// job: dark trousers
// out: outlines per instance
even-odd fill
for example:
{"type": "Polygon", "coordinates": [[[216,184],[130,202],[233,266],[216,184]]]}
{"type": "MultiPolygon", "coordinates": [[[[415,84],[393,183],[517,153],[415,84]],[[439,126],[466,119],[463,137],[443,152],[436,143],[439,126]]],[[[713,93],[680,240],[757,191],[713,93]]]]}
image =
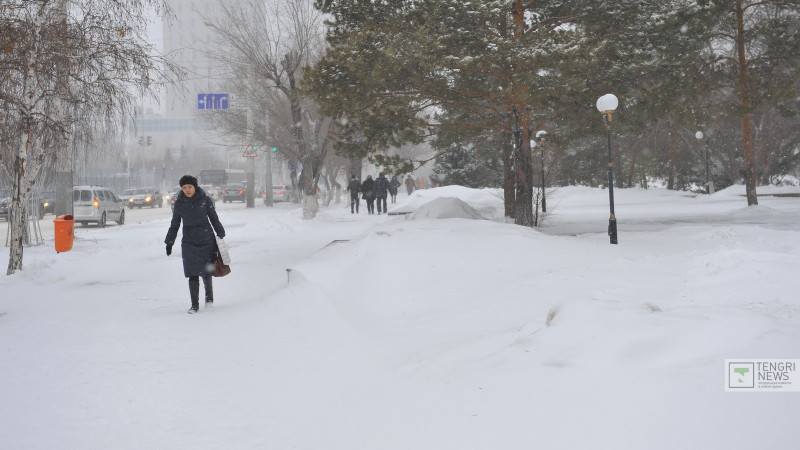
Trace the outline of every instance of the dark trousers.
{"type": "Polygon", "coordinates": [[[377,197],[377,210],[379,214],[383,211],[384,213],[388,212],[387,205],[387,197],[383,196],[385,197],[377,197]]]}
{"type": "MultiPolygon", "coordinates": [[[[189,286],[191,302],[191,306],[196,309],[199,308],[199,276],[189,276],[189,286]]],[[[205,302],[213,302],[213,293],[212,276],[203,276],[203,281],[205,293],[205,302]]]]}
{"type": "Polygon", "coordinates": [[[375,199],[374,197],[370,197],[366,199],[366,200],[368,212],[370,214],[374,214],[374,205],[375,199]]]}
{"type": "Polygon", "coordinates": [[[360,200],[357,196],[353,198],[351,195],[351,213],[356,212],[354,213],[358,213],[359,211],[360,200]]]}

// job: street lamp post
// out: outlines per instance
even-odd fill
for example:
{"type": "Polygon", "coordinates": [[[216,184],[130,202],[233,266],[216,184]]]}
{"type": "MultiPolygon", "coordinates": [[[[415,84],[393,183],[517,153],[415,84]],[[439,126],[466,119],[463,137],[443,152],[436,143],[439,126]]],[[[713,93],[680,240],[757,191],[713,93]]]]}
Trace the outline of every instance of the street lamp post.
{"type": "Polygon", "coordinates": [[[540,147],[541,151],[541,179],[542,201],[541,203],[542,207],[542,213],[547,212],[546,207],[545,179],[545,168],[544,149],[544,145],[545,137],[547,133],[543,130],[536,132],[536,136],[539,140],[540,147]]]}
{"type": "MultiPolygon", "coordinates": [[[[713,180],[710,175],[709,162],[709,148],[711,139],[707,137],[705,144],[705,162],[706,178],[707,194],[710,195],[714,193],[714,184],[713,180]]],[[[704,135],[701,131],[697,131],[695,136],[699,144],[704,135]]]]}
{"type": "MultiPolygon", "coordinates": [[[[710,195],[710,190],[711,188],[709,182],[709,170],[708,149],[708,145],[706,142],[705,153],[705,160],[706,182],[707,194],[710,195]]],[[[704,135],[702,131],[696,131],[695,135],[699,145],[704,135]]]]}
{"type": "Polygon", "coordinates": [[[610,215],[609,219],[608,232],[611,244],[618,244],[617,227],[614,206],[613,183],[613,164],[611,142],[611,126],[613,118],[613,114],[618,105],[618,98],[612,94],[606,94],[597,99],[596,105],[597,109],[601,112],[607,133],[608,161],[608,181],[610,208],[610,215]]]}

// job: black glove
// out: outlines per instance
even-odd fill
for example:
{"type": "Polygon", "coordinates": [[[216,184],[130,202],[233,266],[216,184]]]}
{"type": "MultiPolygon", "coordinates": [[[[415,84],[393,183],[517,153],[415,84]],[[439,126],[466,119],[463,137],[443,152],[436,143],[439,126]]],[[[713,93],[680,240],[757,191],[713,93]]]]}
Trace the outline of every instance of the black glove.
{"type": "Polygon", "coordinates": [[[170,256],[172,251],[172,244],[166,244],[166,252],[167,256],[170,256]]]}

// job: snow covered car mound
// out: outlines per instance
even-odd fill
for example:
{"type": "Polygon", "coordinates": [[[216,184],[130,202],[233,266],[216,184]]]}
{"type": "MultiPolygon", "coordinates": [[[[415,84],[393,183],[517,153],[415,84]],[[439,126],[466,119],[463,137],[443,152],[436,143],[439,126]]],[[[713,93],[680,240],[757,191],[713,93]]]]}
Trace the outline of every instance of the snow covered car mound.
{"type": "Polygon", "coordinates": [[[427,219],[446,219],[457,218],[479,220],[485,220],[485,218],[467,203],[458,198],[450,197],[440,197],[422,205],[408,216],[408,220],[427,219]]]}

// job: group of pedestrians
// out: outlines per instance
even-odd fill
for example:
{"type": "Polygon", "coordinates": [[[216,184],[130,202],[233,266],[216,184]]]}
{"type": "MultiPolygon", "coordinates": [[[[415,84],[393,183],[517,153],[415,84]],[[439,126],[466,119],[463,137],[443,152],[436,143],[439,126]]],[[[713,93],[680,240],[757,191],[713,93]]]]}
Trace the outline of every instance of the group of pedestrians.
{"type": "Polygon", "coordinates": [[[366,180],[359,182],[355,175],[352,175],[347,188],[350,193],[351,203],[351,214],[359,213],[359,207],[360,205],[359,192],[367,204],[368,214],[374,214],[375,210],[375,202],[377,199],[377,214],[388,213],[387,199],[390,195],[392,204],[396,203],[397,190],[401,184],[394,175],[390,181],[385,177],[383,173],[380,173],[377,179],[373,179],[371,175],[368,175],[366,180]]]}

